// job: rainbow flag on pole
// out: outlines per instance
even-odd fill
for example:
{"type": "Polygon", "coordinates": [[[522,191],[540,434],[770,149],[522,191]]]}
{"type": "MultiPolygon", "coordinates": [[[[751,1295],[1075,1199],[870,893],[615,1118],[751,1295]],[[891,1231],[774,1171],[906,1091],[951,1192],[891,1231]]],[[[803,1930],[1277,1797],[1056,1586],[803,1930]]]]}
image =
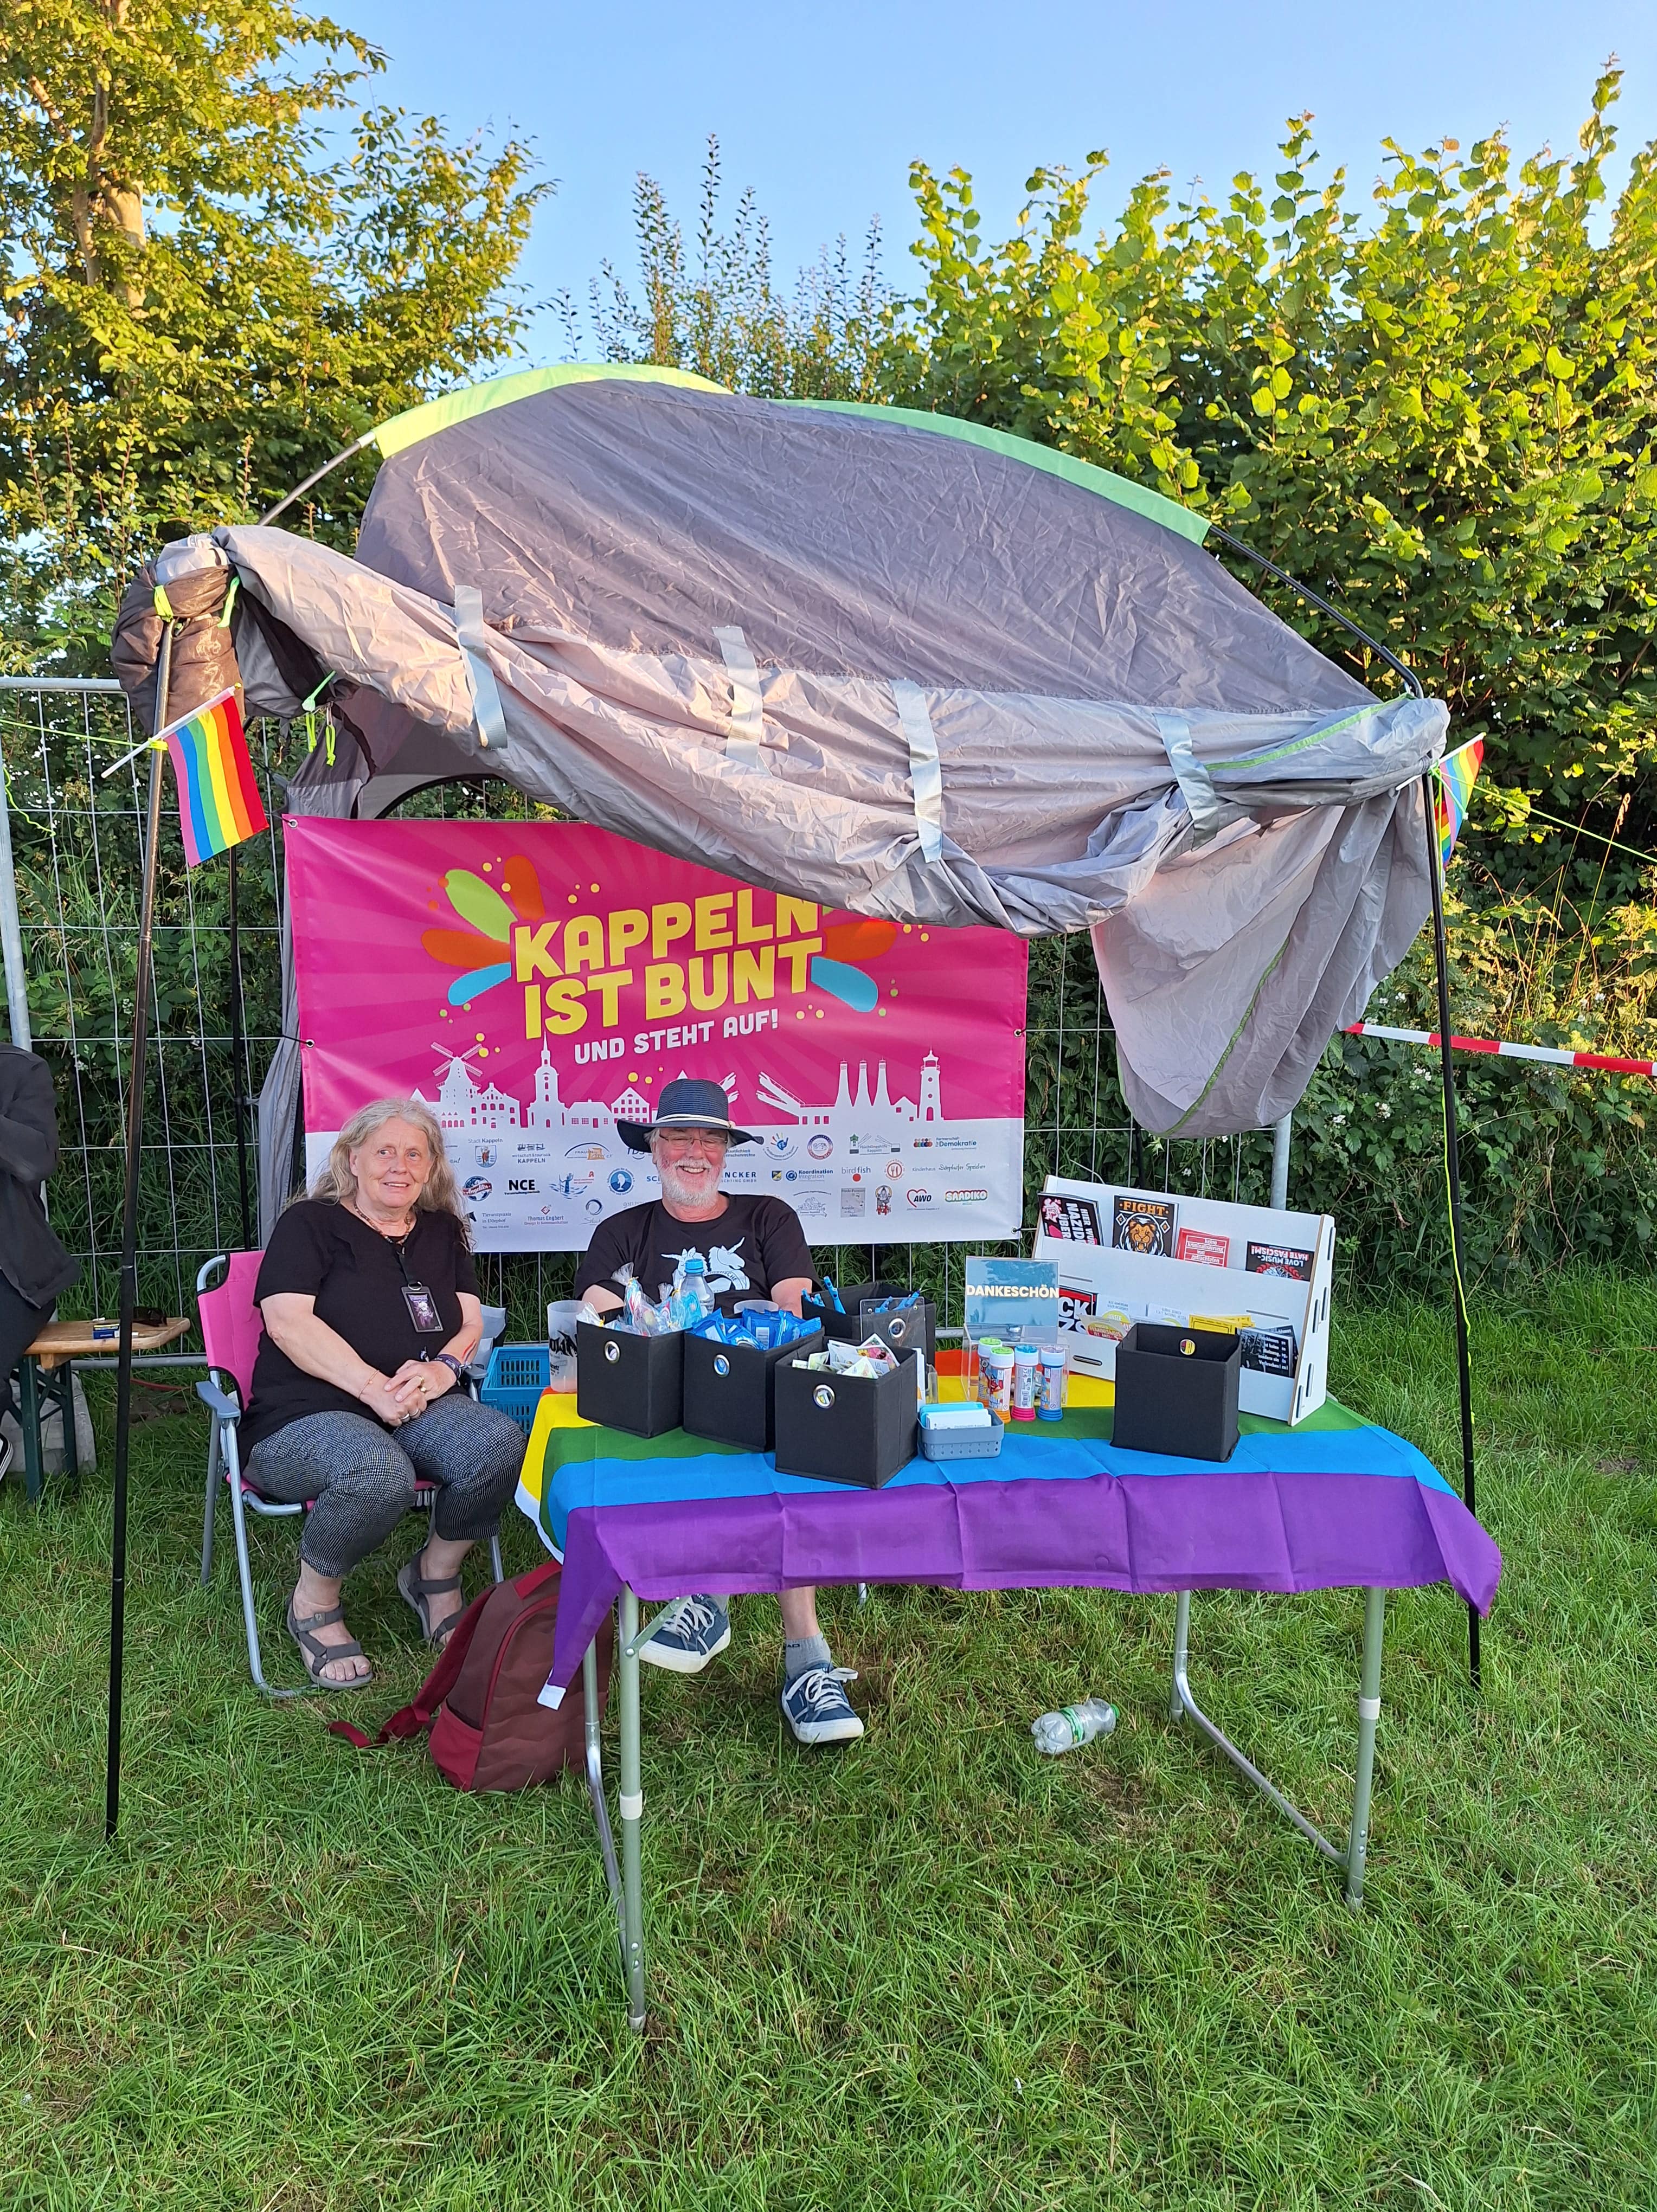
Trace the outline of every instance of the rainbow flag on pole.
{"type": "Polygon", "coordinates": [[[1444,757],[1435,770],[1435,817],[1443,864],[1447,866],[1467,810],[1470,794],[1482,763],[1483,739],[1473,739],[1444,757]]]}
{"type": "Polygon", "coordinates": [[[166,744],[177,775],[182,833],[187,864],[192,867],[249,839],[267,825],[234,690],[227,690],[158,734],[166,744]]]}

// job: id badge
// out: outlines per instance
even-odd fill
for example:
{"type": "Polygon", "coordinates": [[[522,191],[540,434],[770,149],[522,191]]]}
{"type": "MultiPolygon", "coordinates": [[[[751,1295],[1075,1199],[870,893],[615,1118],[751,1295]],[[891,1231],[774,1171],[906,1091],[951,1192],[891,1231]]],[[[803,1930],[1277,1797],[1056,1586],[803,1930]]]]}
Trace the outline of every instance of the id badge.
{"type": "Polygon", "coordinates": [[[434,1295],[427,1286],[417,1283],[405,1285],[402,1293],[415,1329],[420,1334],[443,1334],[443,1326],[434,1295]]]}

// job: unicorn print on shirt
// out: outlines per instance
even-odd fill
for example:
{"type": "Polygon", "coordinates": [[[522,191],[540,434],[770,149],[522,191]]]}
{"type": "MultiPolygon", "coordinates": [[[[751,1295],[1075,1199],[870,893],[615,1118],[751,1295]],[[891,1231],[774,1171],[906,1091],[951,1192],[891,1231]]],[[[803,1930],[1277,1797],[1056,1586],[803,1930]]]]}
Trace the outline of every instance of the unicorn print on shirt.
{"type": "MultiPolygon", "coordinates": [[[[728,1291],[746,1291],[751,1288],[751,1282],[740,1254],[740,1247],[746,1238],[739,1238],[736,1248],[711,1245],[705,1256],[710,1289],[716,1297],[728,1291]]],[[[694,1255],[702,1256],[699,1248],[693,1247],[678,1254],[665,1254],[664,1257],[681,1265],[694,1255]]]]}

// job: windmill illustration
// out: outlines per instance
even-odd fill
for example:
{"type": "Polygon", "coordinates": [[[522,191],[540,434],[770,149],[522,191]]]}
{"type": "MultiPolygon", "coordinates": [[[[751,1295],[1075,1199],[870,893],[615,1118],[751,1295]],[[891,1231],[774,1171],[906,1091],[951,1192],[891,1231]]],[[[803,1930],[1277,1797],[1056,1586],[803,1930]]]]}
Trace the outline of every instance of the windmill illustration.
{"type": "Polygon", "coordinates": [[[461,1052],[436,1042],[431,1048],[439,1056],[439,1081],[435,1109],[441,1129],[448,1131],[517,1129],[521,1124],[521,1111],[518,1101],[491,1083],[479,1086],[467,1062],[484,1049],[477,1044],[461,1052]]]}

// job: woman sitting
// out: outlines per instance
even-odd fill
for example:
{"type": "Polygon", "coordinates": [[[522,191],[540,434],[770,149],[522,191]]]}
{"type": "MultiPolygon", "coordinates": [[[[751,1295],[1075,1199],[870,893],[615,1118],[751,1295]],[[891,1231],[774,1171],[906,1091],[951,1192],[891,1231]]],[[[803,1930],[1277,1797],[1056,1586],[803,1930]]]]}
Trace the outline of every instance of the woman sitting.
{"type": "Polygon", "coordinates": [[[463,1607],[460,1568],[472,1543],[494,1536],[522,1461],[523,1436],[509,1416],[472,1401],[460,1383],[481,1336],[481,1308],[466,1232],[437,1121],[422,1103],[385,1098],[360,1109],[341,1131],[314,1189],[282,1214],[262,1260],[255,1292],[265,1325],[242,1428],[247,1478],[266,1497],[288,1502],[315,1500],[302,1535],[300,1571],[286,1619],[312,1680],[323,1688],[360,1688],[373,1673],[342,1617],[342,1579],[387,1536],[411,1506],[417,1479],[438,1486],[433,1534],[396,1578],[430,1646],[440,1649],[463,1607]]]}

